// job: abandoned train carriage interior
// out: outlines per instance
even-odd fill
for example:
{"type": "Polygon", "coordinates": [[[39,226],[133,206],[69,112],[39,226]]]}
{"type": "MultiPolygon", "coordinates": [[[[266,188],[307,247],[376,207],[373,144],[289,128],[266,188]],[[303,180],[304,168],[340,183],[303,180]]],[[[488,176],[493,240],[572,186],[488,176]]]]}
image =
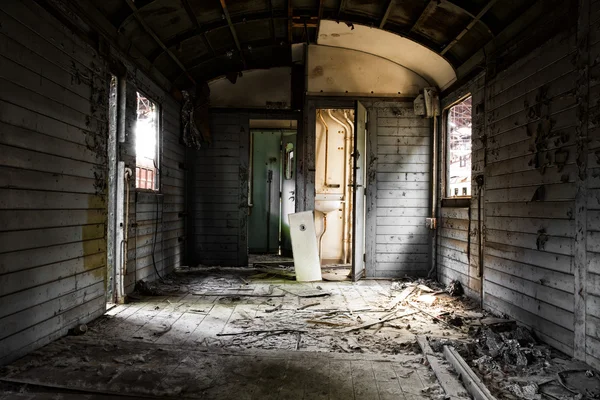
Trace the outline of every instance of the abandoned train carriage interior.
{"type": "Polygon", "coordinates": [[[0,399],[208,398],[288,399],[591,399],[600,396],[600,114],[600,0],[4,0],[0,2],[0,399]]]}

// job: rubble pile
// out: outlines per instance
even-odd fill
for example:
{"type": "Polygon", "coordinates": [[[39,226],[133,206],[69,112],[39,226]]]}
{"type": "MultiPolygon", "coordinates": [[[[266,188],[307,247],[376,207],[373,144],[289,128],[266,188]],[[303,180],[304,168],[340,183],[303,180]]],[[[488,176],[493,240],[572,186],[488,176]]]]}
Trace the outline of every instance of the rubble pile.
{"type": "MultiPolygon", "coordinates": [[[[317,284],[298,283],[292,279],[293,269],[284,262],[276,263],[258,260],[251,268],[191,268],[171,274],[168,281],[151,283],[139,281],[136,286],[137,292],[131,299],[138,302],[151,297],[156,301],[163,301],[176,312],[210,315],[215,305],[235,309],[215,334],[203,336],[198,345],[228,349],[284,349],[296,351],[336,352],[341,353],[424,354],[415,338],[424,337],[438,357],[444,358],[444,345],[453,347],[497,399],[561,400],[600,399],[600,380],[595,373],[575,364],[566,356],[541,343],[530,330],[509,319],[493,315],[479,307],[479,303],[467,297],[459,280],[445,286],[434,280],[406,278],[389,282],[325,282],[317,284]]],[[[161,325],[159,334],[149,330],[145,334],[152,340],[169,334],[169,328],[161,325]]],[[[422,395],[435,399],[444,397],[436,388],[422,395]]],[[[154,309],[158,314],[164,308],[164,304],[154,309]]],[[[142,339],[143,335],[136,333],[133,337],[142,339]]]]}

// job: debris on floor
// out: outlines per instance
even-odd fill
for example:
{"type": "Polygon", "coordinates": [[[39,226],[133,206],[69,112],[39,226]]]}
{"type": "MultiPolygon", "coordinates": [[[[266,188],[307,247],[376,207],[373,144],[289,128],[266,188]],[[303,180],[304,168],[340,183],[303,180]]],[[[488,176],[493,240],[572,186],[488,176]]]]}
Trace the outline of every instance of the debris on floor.
{"type": "MultiPolygon", "coordinates": [[[[428,343],[437,358],[436,365],[451,369],[443,375],[448,378],[454,373],[444,359],[443,346],[452,346],[495,396],[500,399],[552,399],[571,400],[596,397],[600,393],[598,376],[595,371],[576,373],[571,371],[582,369],[565,356],[540,343],[531,332],[514,321],[490,314],[480,309],[477,303],[465,296],[459,283],[452,283],[446,287],[432,280],[406,278],[394,281],[381,280],[300,282],[290,280],[283,274],[261,272],[258,266],[246,268],[181,268],[161,282],[151,283],[141,281],[136,285],[135,302],[115,307],[104,316],[90,324],[87,333],[76,339],[91,343],[105,343],[107,336],[115,343],[170,345],[178,348],[232,353],[259,350],[275,350],[316,353],[342,353],[346,355],[409,356],[418,358],[430,365],[416,340],[417,335],[428,338],[428,343]]],[[[431,371],[432,380],[414,395],[441,400],[445,395],[431,371]]],[[[147,357],[141,358],[119,358],[119,363],[141,365],[147,357]]],[[[416,366],[406,365],[402,376],[410,377],[416,366]]],[[[461,388],[445,382],[446,388],[462,395],[461,388]]]]}
{"type": "Polygon", "coordinates": [[[500,399],[524,399],[528,400],[549,399],[574,400],[600,398],[600,380],[595,372],[581,362],[573,361],[566,355],[540,342],[528,328],[518,325],[514,321],[489,318],[488,325],[482,318],[479,324],[471,325],[468,340],[455,340],[444,338],[432,338],[430,342],[432,349],[439,353],[444,345],[453,346],[488,388],[493,395],[500,399]]]}
{"type": "Polygon", "coordinates": [[[464,291],[461,284],[459,280],[454,280],[447,286],[446,291],[452,296],[460,296],[464,294],[464,291]]]}

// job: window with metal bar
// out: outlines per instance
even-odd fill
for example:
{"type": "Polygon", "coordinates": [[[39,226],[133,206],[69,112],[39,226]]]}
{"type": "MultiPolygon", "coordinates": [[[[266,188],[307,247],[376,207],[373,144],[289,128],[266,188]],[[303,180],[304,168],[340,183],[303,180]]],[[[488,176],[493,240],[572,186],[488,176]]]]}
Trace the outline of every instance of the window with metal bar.
{"type": "Polygon", "coordinates": [[[471,141],[472,135],[472,97],[468,97],[448,109],[446,116],[446,197],[450,198],[457,197],[467,197],[471,196],[471,171],[472,149],[471,141]]]}
{"type": "Polygon", "coordinates": [[[157,104],[138,92],[137,95],[137,117],[135,131],[136,165],[136,188],[157,191],[159,187],[157,178],[159,167],[159,116],[157,104]]]}

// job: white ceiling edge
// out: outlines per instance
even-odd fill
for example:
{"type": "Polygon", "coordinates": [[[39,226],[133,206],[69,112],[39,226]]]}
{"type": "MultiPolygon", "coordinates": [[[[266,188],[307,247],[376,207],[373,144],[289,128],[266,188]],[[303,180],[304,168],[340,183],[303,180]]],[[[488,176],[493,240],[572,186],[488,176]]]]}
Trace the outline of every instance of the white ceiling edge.
{"type": "Polygon", "coordinates": [[[289,109],[291,106],[291,67],[277,67],[268,69],[259,69],[243,71],[242,76],[237,78],[236,84],[231,82],[225,77],[221,77],[213,80],[208,83],[210,90],[210,107],[237,108],[276,108],[289,109]]]}
{"type": "Polygon", "coordinates": [[[407,38],[379,29],[357,24],[350,27],[346,24],[330,20],[322,20],[320,24],[319,33],[316,44],[356,50],[381,57],[403,66],[422,76],[433,85],[443,90],[456,81],[457,77],[455,70],[449,62],[438,54],[424,46],[407,38]]]}
{"type": "Polygon", "coordinates": [[[309,45],[308,50],[307,81],[308,95],[336,95],[375,96],[412,97],[417,96],[420,90],[431,85],[426,79],[413,71],[388,59],[360,51],[343,48],[318,45],[309,45]]]}

